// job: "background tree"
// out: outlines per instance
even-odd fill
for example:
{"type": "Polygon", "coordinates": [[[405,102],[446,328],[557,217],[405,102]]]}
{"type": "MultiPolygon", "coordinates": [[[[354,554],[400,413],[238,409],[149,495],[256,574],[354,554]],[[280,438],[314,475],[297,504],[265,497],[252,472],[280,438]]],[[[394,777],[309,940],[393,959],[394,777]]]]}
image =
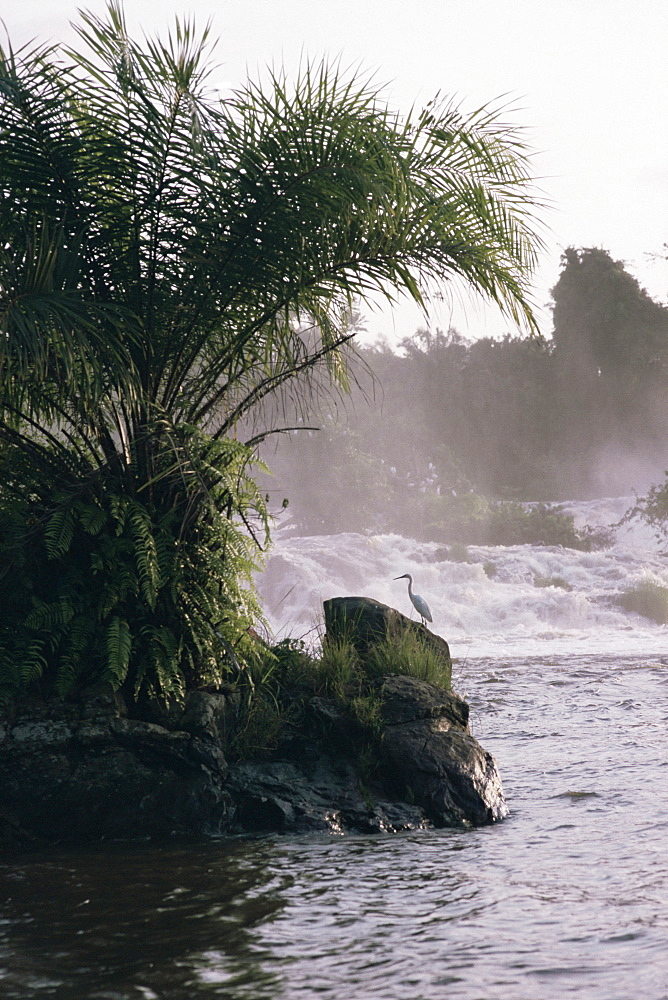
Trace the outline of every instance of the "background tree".
{"type": "Polygon", "coordinates": [[[252,474],[258,441],[269,432],[266,403],[283,391],[299,406],[319,376],[345,387],[350,308],[357,299],[406,293],[424,305],[430,284],[454,276],[501,304],[510,316],[533,327],[526,289],[537,242],[526,152],[517,133],[487,109],[469,117],[441,101],[405,118],[389,110],[370,83],[323,65],[306,65],[293,85],[279,72],[219,100],[207,90],[207,35],[180,21],[165,41],[129,39],[120,6],[112,2],[104,19],[84,14],[78,29],[84,52],[32,47],[0,54],[0,324],[0,539],[1,576],[0,679],[6,694],[40,678],[44,690],[60,692],[100,676],[137,694],[181,696],[186,685],[217,684],[233,665],[241,666],[250,626],[260,614],[249,579],[267,531],[267,511],[252,474]]]}
{"type": "Polygon", "coordinates": [[[567,249],[563,255],[561,275],[553,290],[555,381],[563,407],[554,424],[558,429],[557,450],[570,465],[575,483],[585,490],[596,489],[597,479],[615,479],[611,474],[614,464],[652,465],[663,451],[668,425],[666,366],[668,359],[668,309],[651,299],[620,261],[614,261],[606,251],[598,248],[567,249]]]}
{"type": "MultiPolygon", "coordinates": [[[[519,512],[510,535],[498,501],[553,501],[616,494],[644,488],[664,469],[668,416],[668,309],[648,296],[624,267],[602,250],[569,250],[563,255],[561,276],[554,289],[554,336],[551,340],[516,336],[469,342],[456,331],[419,330],[393,351],[384,343],[359,352],[377,378],[372,407],[361,389],[354,389],[347,413],[327,411],[326,432],[309,451],[297,435],[271,458],[280,483],[278,493],[290,496],[294,527],[299,531],[390,530],[416,537],[459,541],[518,539],[527,520],[519,512]],[[359,481],[370,484],[366,494],[360,492],[359,481]]],[[[524,540],[546,539],[545,519],[535,518],[536,535],[525,532],[524,540]]],[[[666,490],[651,493],[652,502],[666,490]]]]}

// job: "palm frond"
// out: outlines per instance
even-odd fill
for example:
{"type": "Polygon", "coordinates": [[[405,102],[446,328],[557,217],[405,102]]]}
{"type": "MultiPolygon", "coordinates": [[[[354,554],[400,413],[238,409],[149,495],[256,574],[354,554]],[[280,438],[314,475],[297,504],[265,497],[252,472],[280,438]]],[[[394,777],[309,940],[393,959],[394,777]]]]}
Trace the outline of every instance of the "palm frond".
{"type": "Polygon", "coordinates": [[[268,538],[267,506],[253,479],[254,447],[274,426],[253,426],[292,393],[306,412],[308,396],[324,384],[347,390],[351,313],[358,302],[407,296],[423,307],[455,279],[497,303],[516,321],[533,330],[529,280],[540,242],[528,151],[521,132],[503,121],[501,108],[487,107],[469,114],[442,98],[404,117],[389,108],[371,79],[324,62],[305,63],[293,83],[279,70],[240,88],[223,102],[206,90],[211,69],[209,30],[180,19],[166,39],[133,40],[128,33],[122,5],[112,0],[105,15],[82,14],[78,29],[81,51],[35,46],[0,51],[0,517],[11,529],[0,545],[8,622],[0,625],[0,651],[23,650],[23,681],[1,653],[0,686],[5,691],[43,674],[58,693],[96,673],[136,694],[141,690],[180,698],[187,684],[218,683],[232,666],[227,650],[249,646],[248,628],[262,617],[251,581],[268,538]],[[234,438],[241,426],[249,428],[249,446],[234,438]],[[10,568],[21,585],[10,594],[10,568]]]}

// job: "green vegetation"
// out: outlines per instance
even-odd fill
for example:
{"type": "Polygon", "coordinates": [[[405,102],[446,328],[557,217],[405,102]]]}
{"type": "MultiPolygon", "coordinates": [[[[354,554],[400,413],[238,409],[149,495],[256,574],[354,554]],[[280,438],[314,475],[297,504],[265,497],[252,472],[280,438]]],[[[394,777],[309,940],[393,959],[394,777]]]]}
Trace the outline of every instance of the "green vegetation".
{"type": "Polygon", "coordinates": [[[490,512],[487,524],[487,531],[491,544],[506,545],[531,544],[561,546],[587,551],[604,546],[609,542],[609,534],[604,530],[596,531],[575,529],[573,516],[563,512],[558,505],[538,504],[525,504],[517,502],[497,502],[490,504],[490,512]]]}
{"type": "Polygon", "coordinates": [[[545,576],[535,575],[533,579],[534,586],[538,588],[547,588],[552,587],[569,591],[572,590],[571,585],[562,577],[557,575],[551,576],[545,576]]]}
{"type": "Polygon", "coordinates": [[[287,639],[266,651],[264,659],[264,683],[246,687],[247,706],[240,729],[234,735],[227,749],[230,759],[260,756],[271,753],[281,743],[289,743],[292,733],[310,732],[320,738],[331,739],[356,757],[371,762],[375,757],[374,750],[382,733],[380,709],[380,680],[389,674],[404,674],[449,689],[451,678],[450,665],[414,632],[406,631],[399,637],[375,642],[363,658],[351,642],[345,639],[325,639],[319,655],[310,654],[303,641],[287,639]]]}
{"type": "Polygon", "coordinates": [[[660,624],[668,624],[668,587],[659,584],[649,579],[641,581],[621,594],[618,600],[619,605],[626,610],[640,615],[660,624]]]}
{"type": "Polygon", "coordinates": [[[456,537],[460,539],[447,547],[447,558],[452,561],[465,562],[469,561],[467,545],[556,545],[588,551],[605,546],[609,540],[609,533],[604,530],[595,531],[575,529],[573,516],[563,512],[558,505],[521,503],[514,501],[494,501],[472,494],[469,498],[469,515],[451,519],[447,517],[448,504],[444,505],[443,520],[430,525],[429,537],[436,539],[456,537]]]}
{"type": "MultiPolygon", "coordinates": [[[[446,543],[437,553],[436,558],[459,562],[469,562],[468,545],[553,545],[591,551],[610,544],[611,532],[605,529],[576,529],[573,516],[564,512],[559,504],[535,503],[489,499],[471,489],[465,489],[453,496],[450,492],[438,492],[440,486],[432,484],[423,489],[417,489],[394,476],[388,466],[375,463],[373,477],[366,480],[366,486],[374,485],[373,495],[365,491],[361,496],[350,483],[352,476],[356,479],[360,460],[351,455],[348,462],[340,466],[328,465],[323,476],[310,470],[319,468],[309,463],[296,462],[297,455],[303,454],[298,444],[292,453],[278,453],[273,462],[294,490],[290,506],[293,527],[302,535],[350,531],[404,534],[419,540],[446,543]]],[[[328,453],[328,440],[325,436],[322,442],[325,460],[328,453]]]]}
{"type": "Polygon", "coordinates": [[[374,645],[370,650],[367,669],[372,676],[384,676],[390,674],[401,674],[414,677],[449,690],[451,683],[451,665],[440,655],[417,635],[407,630],[397,637],[374,645]]]}
{"type": "Polygon", "coordinates": [[[166,39],[137,42],[127,35],[122,8],[112,1],[104,18],[83,14],[78,29],[83,52],[36,46],[0,51],[0,324],[0,697],[7,699],[34,683],[47,694],[66,695],[71,688],[103,677],[132,697],[180,699],[187,687],[214,686],[246,670],[254,655],[252,625],[261,618],[251,579],[269,533],[265,496],[256,487],[258,445],[278,427],[271,414],[306,410],[306,402],[325,385],[347,389],[351,309],[361,299],[407,295],[423,306],[438,281],[455,276],[499,304],[514,321],[535,327],[526,291],[537,245],[527,154],[520,135],[487,108],[466,117],[452,104],[436,101],[404,118],[389,110],[368,81],[322,65],[306,65],[292,85],[279,71],[218,100],[207,90],[209,41],[183,20],[166,39]]]}
{"type": "Polygon", "coordinates": [[[444,553],[446,561],[449,561],[463,563],[471,562],[467,545],[461,542],[455,542],[448,546],[444,553]]]}
{"type": "Polygon", "coordinates": [[[668,537],[668,477],[664,482],[651,487],[645,497],[637,497],[636,502],[625,514],[620,521],[620,525],[626,524],[634,520],[641,520],[651,527],[657,539],[663,541],[668,537]]]}

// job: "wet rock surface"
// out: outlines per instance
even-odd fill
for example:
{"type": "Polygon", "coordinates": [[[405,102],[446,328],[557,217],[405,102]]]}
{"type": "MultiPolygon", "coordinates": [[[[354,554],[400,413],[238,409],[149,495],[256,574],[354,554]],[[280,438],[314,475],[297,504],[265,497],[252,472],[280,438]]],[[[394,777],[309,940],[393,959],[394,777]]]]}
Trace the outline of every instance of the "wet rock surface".
{"type": "Polygon", "coordinates": [[[468,730],[469,705],[456,695],[414,678],[394,676],[386,678],[383,686],[382,712],[385,728],[381,751],[387,786],[419,803],[429,820],[437,826],[457,826],[482,825],[502,819],[508,812],[494,758],[480,746],[468,730]]]}
{"type": "Polygon", "coordinates": [[[494,760],[468,732],[468,705],[454,693],[412,677],[392,675],[377,681],[382,728],[373,768],[365,767],[346,750],[346,713],[337,701],[313,697],[307,706],[305,731],[294,733],[267,759],[228,764],[224,747],[238,709],[238,693],[190,692],[184,707],[152,716],[160,722],[129,718],[123,699],[102,684],[88,691],[75,703],[25,702],[0,724],[0,846],[110,839],[279,832],[392,832],[434,826],[464,827],[492,823],[508,813],[494,760]]]}
{"type": "Polygon", "coordinates": [[[109,690],[106,696],[96,692],[97,707],[90,703],[45,705],[34,700],[21,706],[15,717],[6,722],[0,743],[0,841],[23,843],[37,840],[66,842],[193,833],[216,834],[224,828],[230,800],[226,789],[227,765],[220,746],[184,731],[171,731],[156,724],[124,717],[124,707],[109,690]]]}
{"type": "Polygon", "coordinates": [[[395,832],[426,827],[430,825],[423,811],[418,807],[399,800],[393,801],[386,796],[378,797],[366,789],[352,763],[319,753],[303,756],[299,764],[289,761],[239,764],[231,770],[230,787],[235,804],[235,813],[232,828],[234,832],[320,832],[343,833],[347,831],[367,833],[395,832]]]}

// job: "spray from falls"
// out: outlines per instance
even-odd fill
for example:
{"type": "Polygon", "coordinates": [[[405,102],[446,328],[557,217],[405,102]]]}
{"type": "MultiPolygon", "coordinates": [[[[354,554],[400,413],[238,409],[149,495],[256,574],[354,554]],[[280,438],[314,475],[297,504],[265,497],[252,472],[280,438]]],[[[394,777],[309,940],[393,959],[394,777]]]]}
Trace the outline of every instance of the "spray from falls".
{"type": "MultiPolygon", "coordinates": [[[[621,606],[622,595],[647,581],[659,588],[668,587],[668,565],[646,528],[619,529],[612,545],[601,551],[588,552],[557,546],[470,546],[458,555],[460,562],[447,558],[447,550],[433,542],[420,542],[394,534],[366,536],[355,533],[277,539],[264,574],[258,580],[261,597],[275,637],[316,635],[322,616],[322,602],[332,597],[352,595],[370,597],[405,611],[405,581],[394,579],[398,565],[419,581],[421,593],[427,596],[435,624],[431,628],[450,642],[454,657],[607,653],[656,655],[667,652],[668,628],[621,606]]],[[[594,526],[614,524],[629,505],[628,498],[569,504],[568,509],[580,523],[594,526]]]]}

